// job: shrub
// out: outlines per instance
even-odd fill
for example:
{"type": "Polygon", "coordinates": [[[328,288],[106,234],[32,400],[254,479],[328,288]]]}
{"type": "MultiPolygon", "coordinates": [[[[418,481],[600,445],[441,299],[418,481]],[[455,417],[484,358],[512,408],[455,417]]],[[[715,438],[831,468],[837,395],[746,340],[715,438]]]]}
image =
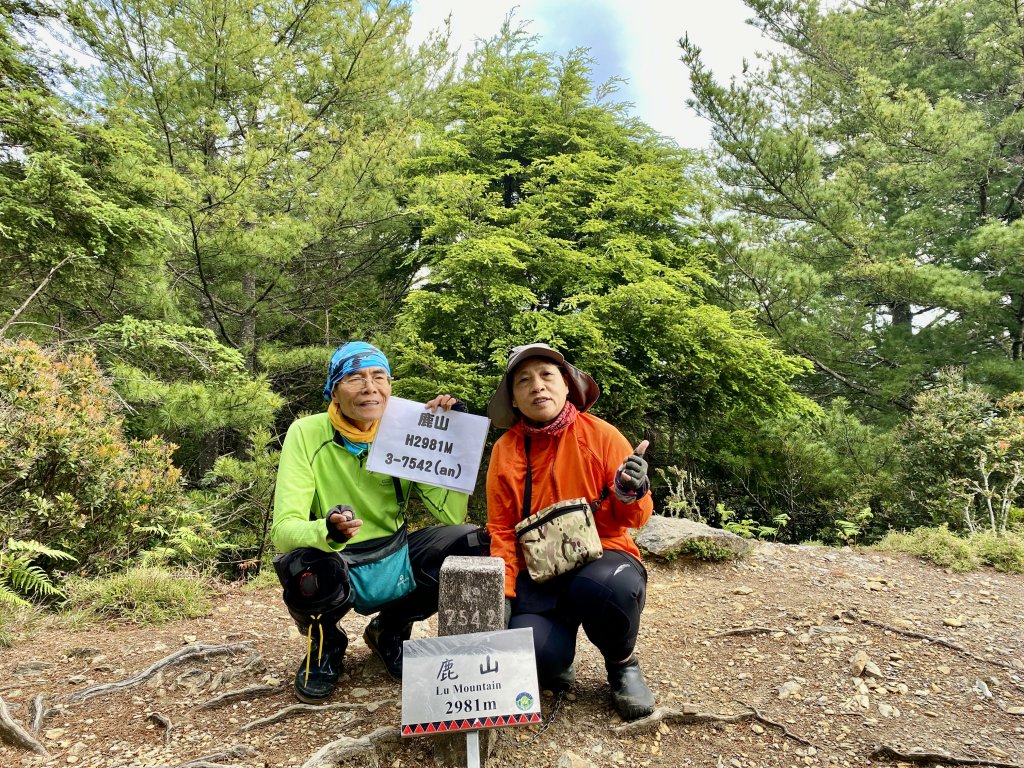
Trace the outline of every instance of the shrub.
{"type": "Polygon", "coordinates": [[[157,523],[173,529],[178,511],[186,506],[178,469],[170,462],[173,446],[158,439],[134,440],[124,437],[120,404],[90,353],[59,348],[42,348],[28,341],[0,343],[0,510],[0,540],[38,541],[76,557],[86,572],[97,572],[138,552],[157,537],[147,527],[157,523]]]}
{"type": "Polygon", "coordinates": [[[281,589],[280,582],[274,569],[272,564],[268,561],[264,561],[259,569],[259,573],[251,577],[243,586],[243,590],[247,592],[254,592],[266,589],[281,589]]]}
{"type": "Polygon", "coordinates": [[[984,565],[990,565],[1000,571],[1015,573],[1024,572],[1024,534],[1018,531],[1008,531],[1002,536],[987,530],[964,537],[958,535],[943,525],[938,527],[922,527],[909,532],[891,532],[875,545],[876,549],[907,552],[942,566],[951,568],[956,571],[968,571],[984,565]]]}
{"type": "Polygon", "coordinates": [[[729,548],[720,546],[709,540],[705,539],[694,539],[686,542],[679,553],[696,559],[716,562],[739,558],[738,554],[729,548]]]}
{"type": "Polygon", "coordinates": [[[979,556],[983,561],[993,566],[996,570],[1009,573],[1024,573],[1024,535],[1011,531],[998,535],[990,531],[983,531],[972,537],[979,556]]]}
{"type": "Polygon", "coordinates": [[[102,578],[87,579],[75,578],[68,581],[67,588],[68,597],[65,608],[71,611],[86,611],[98,617],[118,619],[142,625],[154,625],[176,620],[202,617],[208,614],[210,607],[209,597],[212,591],[206,579],[197,577],[195,573],[177,573],[155,568],[133,568],[124,573],[102,578]]]}
{"type": "Polygon", "coordinates": [[[762,540],[769,538],[775,540],[780,532],[788,525],[789,516],[784,513],[775,514],[770,525],[760,523],[750,517],[740,520],[734,511],[725,508],[723,504],[717,504],[716,511],[720,519],[722,529],[747,539],[757,538],[762,540]]]}
{"type": "Polygon", "coordinates": [[[942,525],[938,527],[920,527],[909,533],[890,533],[877,543],[876,548],[908,552],[941,566],[949,567],[956,571],[968,571],[977,568],[981,563],[968,541],[949,530],[948,526],[942,525]]]}
{"type": "Polygon", "coordinates": [[[995,402],[980,386],[964,381],[961,371],[943,371],[935,387],[916,396],[912,414],[903,421],[899,429],[904,450],[901,454],[901,474],[902,505],[910,512],[912,523],[946,524],[955,529],[974,532],[986,527],[997,533],[1005,532],[1013,519],[1013,506],[1024,478],[1024,393],[1012,393],[995,402]]]}
{"type": "Polygon", "coordinates": [[[10,624],[13,618],[13,612],[9,609],[0,603],[0,648],[5,648],[10,647],[13,643],[13,633],[10,628],[10,624]]]}

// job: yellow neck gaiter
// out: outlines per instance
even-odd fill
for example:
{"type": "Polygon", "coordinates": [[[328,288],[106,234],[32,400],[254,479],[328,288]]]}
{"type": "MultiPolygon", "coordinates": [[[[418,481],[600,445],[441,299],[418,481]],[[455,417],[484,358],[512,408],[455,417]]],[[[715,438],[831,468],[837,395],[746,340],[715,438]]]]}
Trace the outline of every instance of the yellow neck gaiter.
{"type": "Polygon", "coordinates": [[[336,402],[332,400],[328,408],[328,413],[332,426],[344,437],[354,444],[368,444],[373,442],[379,425],[379,420],[374,422],[368,430],[363,431],[346,419],[336,402]]]}

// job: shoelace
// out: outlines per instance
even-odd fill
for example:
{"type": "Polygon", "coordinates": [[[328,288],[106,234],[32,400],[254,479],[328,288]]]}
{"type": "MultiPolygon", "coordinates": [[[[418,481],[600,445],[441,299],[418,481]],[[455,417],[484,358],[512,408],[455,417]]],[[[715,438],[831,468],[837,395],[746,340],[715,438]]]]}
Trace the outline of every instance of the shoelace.
{"type": "Polygon", "coordinates": [[[312,633],[313,625],[315,622],[319,630],[318,661],[318,667],[321,661],[324,642],[324,635],[323,626],[320,621],[322,614],[318,614],[310,617],[310,623],[307,630],[307,643],[306,668],[304,684],[308,684],[310,670],[312,643],[312,633]]]}

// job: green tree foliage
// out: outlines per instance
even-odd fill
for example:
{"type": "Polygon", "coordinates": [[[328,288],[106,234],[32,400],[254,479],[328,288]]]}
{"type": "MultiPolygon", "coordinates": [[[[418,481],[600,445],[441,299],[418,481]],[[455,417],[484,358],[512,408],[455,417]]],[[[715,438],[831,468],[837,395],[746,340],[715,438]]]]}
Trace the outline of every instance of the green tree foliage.
{"type": "Polygon", "coordinates": [[[212,331],[194,327],[127,317],[117,322],[100,326],[89,338],[100,361],[113,375],[113,386],[132,410],[125,420],[126,429],[136,437],[160,435],[178,445],[174,460],[196,481],[210,468],[219,454],[241,447],[243,454],[248,446],[246,438],[251,432],[269,430],[283,400],[271,391],[265,377],[252,375],[247,371],[242,353],[220,343],[212,331]]]}
{"type": "MultiPolygon", "coordinates": [[[[161,181],[159,171],[154,171],[154,154],[140,133],[129,126],[114,109],[95,114],[76,108],[56,91],[67,80],[67,70],[45,56],[34,35],[39,23],[54,12],[45,4],[0,1],[0,336],[9,331],[15,322],[30,324],[19,328],[22,334],[34,332],[36,323],[72,330],[161,302],[163,280],[160,265],[169,226],[155,202],[161,181]]],[[[38,337],[52,336],[52,332],[35,333],[38,337]]]]}
{"type": "Polygon", "coordinates": [[[497,37],[481,44],[470,57],[460,82],[450,93],[439,121],[445,130],[424,135],[421,151],[408,164],[410,205],[419,225],[411,261],[421,278],[405,304],[396,337],[403,352],[398,372],[403,391],[422,398],[444,387],[481,410],[501,373],[509,347],[528,341],[549,341],[601,382],[605,393],[597,408],[630,434],[659,434],[655,447],[663,461],[699,450],[698,433],[708,434],[727,413],[762,414],[794,405],[787,381],[804,368],[800,362],[779,354],[745,316],[710,305],[703,297],[713,266],[694,229],[697,208],[707,200],[693,157],[625,115],[625,107],[606,101],[615,85],[594,91],[589,81],[591,61],[583,50],[560,58],[535,51],[535,40],[509,21],[497,37]]]}
{"type": "Polygon", "coordinates": [[[699,48],[689,39],[681,43],[694,86],[694,107],[710,120],[720,153],[719,172],[736,217],[712,225],[723,266],[719,299],[725,306],[755,308],[761,326],[771,330],[787,350],[813,360],[817,375],[806,384],[817,397],[846,396],[861,413],[893,423],[940,367],[965,364],[969,377],[1004,392],[1023,387],[1024,285],[1020,278],[1022,179],[1019,161],[1024,28],[1021,8],[1001,0],[944,0],[921,3],[881,0],[824,8],[815,0],[748,0],[756,25],[784,49],[739,81],[720,86],[703,64],[699,48]]]}
{"type": "Polygon", "coordinates": [[[84,571],[94,573],[132,557],[156,540],[151,527],[158,524],[168,530],[201,523],[188,510],[178,470],[169,459],[173,447],[158,439],[128,439],[124,434],[119,402],[90,354],[66,349],[45,349],[27,341],[14,343],[0,341],[0,509],[0,541],[37,541],[76,558],[84,571]]]}
{"type": "Polygon", "coordinates": [[[868,525],[883,532],[895,521],[897,495],[894,486],[898,463],[898,450],[893,434],[862,423],[850,411],[847,402],[839,397],[824,409],[810,408],[764,421],[757,425],[740,424],[714,450],[703,470],[703,480],[716,500],[740,516],[767,524],[782,514],[788,522],[780,537],[793,541],[811,539],[838,541],[867,533],[868,525]]]}
{"type": "Polygon", "coordinates": [[[269,527],[273,511],[273,503],[279,452],[272,447],[276,444],[269,432],[254,431],[247,437],[251,448],[246,459],[224,456],[219,457],[211,471],[205,476],[199,488],[191,493],[196,504],[210,509],[209,519],[214,526],[225,535],[224,546],[220,553],[220,564],[223,570],[252,577],[259,574],[269,547],[269,527]]]}
{"type": "Polygon", "coordinates": [[[179,305],[187,322],[214,330],[221,341],[243,352],[251,370],[263,342],[325,343],[389,323],[406,278],[382,279],[395,248],[406,240],[394,198],[395,168],[411,144],[415,118],[429,92],[424,88],[446,60],[443,41],[432,41],[420,51],[410,51],[404,39],[410,22],[407,3],[317,0],[271,4],[245,0],[216,3],[188,0],[170,6],[153,0],[82,0],[71,5],[74,25],[105,66],[98,80],[104,102],[130,109],[140,120],[163,164],[180,182],[166,188],[162,199],[180,232],[168,261],[179,305]]]}

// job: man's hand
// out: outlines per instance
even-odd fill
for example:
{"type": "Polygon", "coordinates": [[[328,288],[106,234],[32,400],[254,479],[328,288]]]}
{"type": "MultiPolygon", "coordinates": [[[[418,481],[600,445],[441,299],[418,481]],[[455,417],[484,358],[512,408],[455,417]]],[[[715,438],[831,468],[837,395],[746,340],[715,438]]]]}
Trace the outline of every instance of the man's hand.
{"type": "Polygon", "coordinates": [[[446,394],[440,394],[426,403],[425,408],[435,412],[439,408],[445,411],[455,410],[457,412],[466,412],[466,407],[456,397],[446,394]]]}
{"type": "Polygon", "coordinates": [[[353,508],[347,505],[337,505],[328,512],[326,519],[328,531],[334,541],[345,541],[356,535],[362,525],[362,521],[356,518],[353,508]]]}
{"type": "Polygon", "coordinates": [[[615,482],[617,489],[628,494],[635,494],[645,487],[648,481],[648,464],[643,457],[649,445],[649,440],[643,440],[634,450],[633,454],[627,457],[617,472],[615,482]]]}

